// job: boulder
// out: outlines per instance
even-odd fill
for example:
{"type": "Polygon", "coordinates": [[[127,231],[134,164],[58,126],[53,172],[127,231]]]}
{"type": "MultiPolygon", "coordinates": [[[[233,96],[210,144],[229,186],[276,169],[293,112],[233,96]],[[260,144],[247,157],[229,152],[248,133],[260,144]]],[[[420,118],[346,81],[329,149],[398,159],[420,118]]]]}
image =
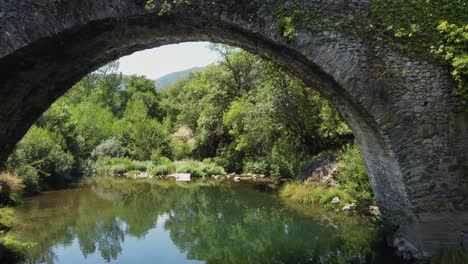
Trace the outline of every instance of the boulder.
{"type": "Polygon", "coordinates": [[[331,203],[334,204],[339,204],[341,200],[340,199],[338,196],[336,196],[332,199],[331,203]]]}
{"type": "Polygon", "coordinates": [[[369,206],[369,211],[372,215],[376,216],[380,216],[381,215],[381,211],[380,213],[379,207],[375,206],[369,206]]]}
{"type": "Polygon", "coordinates": [[[356,208],[356,204],[354,203],[348,204],[350,203],[346,203],[344,207],[342,208],[342,212],[343,211],[347,212],[352,211],[356,208]]]}

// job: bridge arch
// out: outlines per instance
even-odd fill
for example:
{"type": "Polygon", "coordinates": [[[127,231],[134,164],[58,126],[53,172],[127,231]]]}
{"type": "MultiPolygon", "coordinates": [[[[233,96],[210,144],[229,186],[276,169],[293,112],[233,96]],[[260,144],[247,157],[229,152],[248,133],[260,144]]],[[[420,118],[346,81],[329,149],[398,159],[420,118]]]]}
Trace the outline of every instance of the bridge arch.
{"type": "MultiPolygon", "coordinates": [[[[442,245],[460,244],[468,233],[468,174],[468,116],[461,108],[460,100],[451,92],[454,85],[445,66],[408,58],[384,45],[351,36],[345,32],[317,31],[299,27],[295,40],[286,39],[277,27],[277,18],[271,13],[253,6],[250,1],[239,1],[229,4],[222,0],[196,1],[175,7],[168,13],[161,15],[159,5],[150,11],[144,8],[145,0],[25,0],[21,1],[3,1],[0,5],[0,151],[0,162],[4,161],[15,145],[34,122],[59,97],[83,76],[110,61],[139,50],[188,41],[210,41],[236,46],[273,60],[319,91],[337,110],[352,130],[361,149],[378,202],[385,216],[399,227],[398,233],[424,254],[442,245]]],[[[357,16],[367,14],[370,4],[341,1],[340,12],[331,14],[338,19],[350,15],[357,16]]],[[[320,10],[327,10],[336,1],[322,1],[320,10]]],[[[304,6],[317,2],[304,0],[304,6]]]]}

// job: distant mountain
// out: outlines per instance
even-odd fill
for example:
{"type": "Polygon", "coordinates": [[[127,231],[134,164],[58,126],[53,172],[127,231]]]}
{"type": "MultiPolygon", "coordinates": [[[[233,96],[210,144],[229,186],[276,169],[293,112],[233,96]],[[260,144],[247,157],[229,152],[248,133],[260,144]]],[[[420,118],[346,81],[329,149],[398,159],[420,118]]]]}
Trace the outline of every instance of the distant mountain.
{"type": "Polygon", "coordinates": [[[194,72],[198,72],[202,71],[207,67],[194,67],[189,69],[177,72],[171,73],[167,75],[161,77],[155,80],[154,82],[156,86],[159,91],[163,90],[169,86],[173,84],[178,80],[187,76],[191,73],[194,72]]]}

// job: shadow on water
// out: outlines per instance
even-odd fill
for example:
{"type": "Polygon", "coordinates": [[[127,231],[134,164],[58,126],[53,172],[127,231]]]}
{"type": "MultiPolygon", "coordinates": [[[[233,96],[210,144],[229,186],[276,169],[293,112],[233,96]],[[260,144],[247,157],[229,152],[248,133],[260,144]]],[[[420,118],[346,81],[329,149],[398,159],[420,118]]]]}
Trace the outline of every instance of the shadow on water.
{"type": "Polygon", "coordinates": [[[332,224],[316,217],[285,206],[274,194],[258,191],[246,186],[212,187],[200,189],[180,188],[160,188],[146,184],[136,184],[124,189],[103,188],[97,185],[76,189],[50,192],[28,200],[17,209],[17,224],[13,230],[25,240],[37,243],[24,263],[100,263],[105,262],[128,263],[313,263],[400,263],[390,253],[374,246],[378,232],[369,223],[354,219],[332,224]]]}

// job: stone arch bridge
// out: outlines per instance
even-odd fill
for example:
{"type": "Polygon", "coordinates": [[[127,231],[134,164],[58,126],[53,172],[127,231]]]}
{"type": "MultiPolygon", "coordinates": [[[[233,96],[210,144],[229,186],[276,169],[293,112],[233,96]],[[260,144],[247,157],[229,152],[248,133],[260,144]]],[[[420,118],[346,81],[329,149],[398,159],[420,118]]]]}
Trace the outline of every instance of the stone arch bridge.
{"type": "MultiPolygon", "coordinates": [[[[14,146],[38,117],[58,98],[83,76],[110,61],[139,50],[186,41],[212,41],[237,46],[271,59],[289,70],[328,99],[351,128],[361,149],[378,202],[385,217],[397,226],[396,236],[404,238],[402,243],[415,252],[427,254],[440,246],[468,244],[468,114],[464,112],[459,99],[451,93],[455,85],[446,66],[409,58],[381,43],[377,43],[352,36],[345,31],[315,30],[305,26],[297,26],[295,39],[286,39],[278,28],[278,19],[269,5],[255,5],[255,1],[195,0],[176,6],[161,15],[158,0],[152,10],[145,9],[146,0],[2,0],[0,4],[0,163],[4,162],[14,146]]],[[[339,0],[302,0],[304,8],[317,8],[319,19],[336,21],[367,16],[370,1],[339,0]]]]}

